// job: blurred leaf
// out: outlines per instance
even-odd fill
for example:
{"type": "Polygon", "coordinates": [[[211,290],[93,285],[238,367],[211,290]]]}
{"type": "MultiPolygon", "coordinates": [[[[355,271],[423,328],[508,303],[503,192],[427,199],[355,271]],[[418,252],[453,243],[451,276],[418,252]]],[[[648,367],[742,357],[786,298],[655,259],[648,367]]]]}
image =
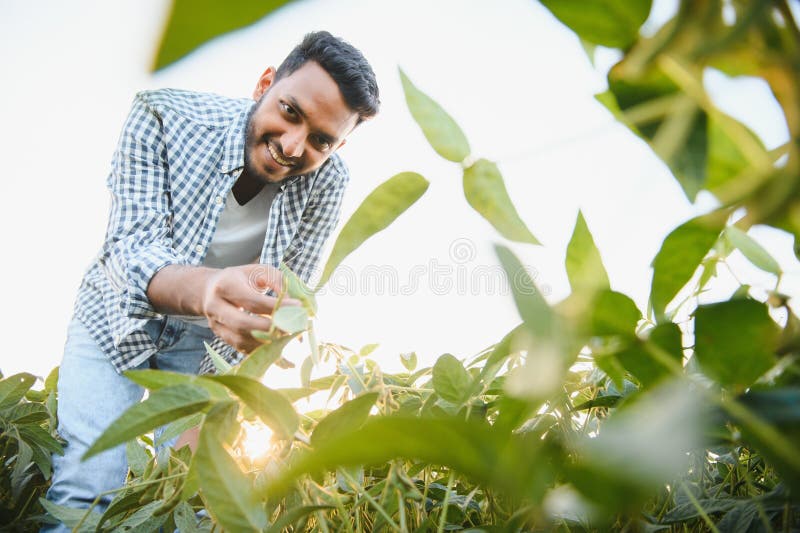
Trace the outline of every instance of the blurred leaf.
{"type": "Polygon", "coordinates": [[[360,429],[333,438],[314,450],[301,454],[291,466],[268,482],[264,493],[269,497],[283,493],[291,488],[299,475],[350,466],[380,464],[398,457],[411,458],[432,464],[449,466],[476,482],[505,491],[510,495],[540,497],[553,475],[548,462],[549,456],[541,441],[508,434],[479,421],[466,421],[460,418],[440,417],[433,419],[390,416],[370,418],[360,429]]]}
{"type": "Polygon", "coordinates": [[[32,387],[36,380],[36,377],[28,373],[19,373],[0,380],[0,409],[4,409],[14,405],[22,399],[27,391],[32,387]]]}
{"type": "Polygon", "coordinates": [[[152,391],[147,399],[140,403],[135,404],[114,421],[109,427],[92,445],[83,456],[83,461],[103,451],[114,447],[171,421],[175,419],[195,413],[207,407],[210,402],[209,393],[200,387],[188,385],[177,385],[152,391]]]}
{"type": "MultiPolygon", "coordinates": [[[[728,131],[732,118],[728,117],[723,121],[713,116],[708,125],[708,152],[706,188],[717,196],[723,201],[737,199],[731,191],[738,190],[731,187],[736,178],[744,178],[741,173],[753,164],[739,145],[731,136],[733,132],[728,131]]],[[[744,124],[738,123],[738,127],[743,135],[747,135],[751,145],[757,147],[761,155],[759,159],[768,158],[765,147],[760,139],[748,128],[744,124]]]]}
{"type": "Polygon", "coordinates": [[[579,447],[583,452],[578,464],[596,475],[588,478],[582,476],[572,479],[578,489],[589,497],[607,506],[615,507],[614,512],[627,508],[646,498],[653,489],[683,473],[688,465],[687,452],[700,445],[705,414],[701,398],[684,382],[676,381],[666,383],[651,391],[644,393],[633,403],[628,402],[624,409],[616,410],[604,424],[598,436],[593,438],[585,437],[579,447]],[[613,485],[629,488],[628,492],[620,494],[610,490],[613,485]]]}
{"type": "Polygon", "coordinates": [[[253,410],[265,424],[269,426],[280,438],[292,439],[299,424],[299,418],[294,408],[287,398],[280,393],[267,387],[258,381],[244,376],[214,376],[209,378],[223,384],[239,397],[241,401],[253,410]]]}
{"type": "Polygon", "coordinates": [[[620,120],[646,141],[671,169],[689,200],[693,202],[698,191],[704,187],[706,177],[708,144],[707,135],[708,115],[699,109],[696,102],[680,90],[676,84],[661,70],[654,67],[642,72],[630,66],[626,60],[612,67],[608,75],[609,92],[595,97],[620,120]]]}
{"type": "Polygon", "coordinates": [[[504,237],[513,241],[537,245],[541,243],[535,238],[522,220],[512,202],[496,164],[485,159],[480,159],[463,171],[463,183],[464,193],[468,203],[504,237]]]}
{"type": "Polygon", "coordinates": [[[639,320],[642,318],[641,313],[631,298],[624,294],[609,290],[602,290],[597,292],[592,302],[592,306],[588,313],[590,317],[590,333],[597,336],[618,335],[626,337],[635,337],[636,328],[639,320]]]}
{"type": "Polygon", "coordinates": [[[761,390],[750,390],[739,398],[739,402],[764,420],[779,427],[794,427],[800,430],[800,388],[781,388],[761,390]]]}
{"type": "Polygon", "coordinates": [[[309,317],[306,308],[299,306],[281,306],[274,314],[272,319],[275,326],[289,334],[298,333],[307,329],[309,317]]]}
{"type": "Polygon", "coordinates": [[[675,362],[676,366],[680,366],[683,355],[680,329],[675,323],[667,322],[658,325],[649,332],[649,338],[644,341],[635,342],[615,355],[627,371],[634,376],[645,388],[650,388],[660,380],[671,375],[670,371],[652,355],[652,349],[656,348],[675,362]]]}
{"type": "Polygon", "coordinates": [[[749,386],[776,362],[774,351],[781,331],[769,315],[766,306],[754,300],[741,299],[700,306],[695,313],[695,355],[705,373],[726,387],[744,388],[749,386]]]}
{"type": "Polygon", "coordinates": [[[182,58],[206,42],[222,34],[250,25],[289,2],[291,0],[238,0],[234,6],[212,0],[173,0],[172,8],[154,63],[153,70],[159,70],[182,58]]]}
{"type": "Polygon", "coordinates": [[[387,227],[399,216],[418,200],[427,190],[429,183],[423,176],[413,172],[403,172],[394,176],[377,187],[369,194],[345,224],[338,236],[326,264],[317,289],[321,288],[328,280],[334,271],[343,260],[369,238],[387,227]]]}
{"type": "Polygon", "coordinates": [[[357,397],[347,402],[327,415],[316,426],[311,436],[311,443],[315,448],[323,445],[336,435],[343,434],[356,430],[366,421],[379,395],[377,392],[370,392],[357,397]]]}
{"type": "Polygon", "coordinates": [[[466,400],[471,388],[472,379],[468,372],[464,369],[463,364],[451,354],[444,354],[438,358],[433,368],[432,381],[434,390],[442,398],[457,405],[461,405],[466,400]]]}
{"type": "Polygon", "coordinates": [[[234,371],[235,375],[259,379],[265,374],[269,367],[281,357],[283,350],[288,343],[296,337],[296,335],[287,335],[267,341],[252,352],[238,365],[234,371]]]}
{"type": "Polygon", "coordinates": [[[584,41],[609,47],[627,49],[636,41],[640,27],[648,17],[651,6],[651,0],[571,0],[567,2],[556,0],[540,0],[543,5],[552,12],[554,16],[571,29],[584,41]]]}
{"type": "Polygon", "coordinates": [[[280,263],[280,269],[283,275],[283,279],[286,286],[286,291],[290,297],[301,301],[311,317],[315,316],[318,310],[315,294],[307,285],[304,281],[297,276],[285,263],[280,263]]]}
{"type": "Polygon", "coordinates": [[[776,260],[756,241],[746,233],[734,226],[729,226],[724,229],[723,236],[731,245],[736,248],[755,266],[767,272],[777,275],[781,275],[782,271],[776,260]]]}
{"type": "Polygon", "coordinates": [[[705,256],[713,246],[724,226],[727,219],[727,210],[717,210],[705,215],[693,218],[678,227],[667,236],[652,263],[654,271],[650,299],[657,318],[663,317],[666,307],[686,283],[690,280],[705,256]]]}
{"type": "Polygon", "coordinates": [[[399,69],[400,76],[407,104],[414,119],[421,128],[427,140],[437,153],[445,159],[458,163],[463,161],[470,153],[469,143],[460,128],[448,113],[437,103],[418,89],[413,84],[403,71],[399,69]]]}
{"type": "MultiPolygon", "coordinates": [[[[267,519],[262,503],[255,493],[251,482],[225,448],[223,442],[219,435],[227,432],[227,427],[236,422],[236,404],[218,404],[211,409],[206,417],[198,438],[198,444],[194,459],[202,496],[212,517],[227,531],[258,531],[266,526],[267,519]]],[[[233,376],[220,376],[217,378],[233,378],[233,376]]]]}
{"type": "Polygon", "coordinates": [[[155,441],[156,448],[160,446],[171,439],[179,436],[186,431],[199,426],[202,422],[204,417],[204,413],[196,413],[191,415],[178,419],[165,426],[164,431],[159,434],[155,441]]]}
{"type": "Polygon", "coordinates": [[[540,338],[547,338],[552,336],[555,326],[555,317],[550,307],[541,295],[535,284],[520,261],[507,247],[500,245],[495,245],[495,250],[508,278],[517,308],[526,328],[540,338]]]}
{"type": "Polygon", "coordinates": [[[566,263],[567,274],[573,291],[591,291],[609,288],[609,279],[598,250],[581,211],[579,211],[573,233],[567,248],[566,263]]]}
{"type": "Polygon", "coordinates": [[[311,375],[313,369],[314,363],[313,359],[310,355],[309,357],[305,358],[301,365],[300,372],[301,385],[306,388],[310,387],[311,375]]]}

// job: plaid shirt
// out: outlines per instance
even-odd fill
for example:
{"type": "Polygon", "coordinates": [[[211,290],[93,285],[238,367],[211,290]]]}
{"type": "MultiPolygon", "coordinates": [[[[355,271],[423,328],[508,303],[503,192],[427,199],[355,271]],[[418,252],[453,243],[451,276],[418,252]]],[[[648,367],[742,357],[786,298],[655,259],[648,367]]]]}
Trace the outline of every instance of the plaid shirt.
{"type": "MultiPolygon", "coordinates": [[[[158,351],[152,340],[142,328],[148,320],[163,316],[154,310],[146,295],[149,280],[162,268],[170,264],[202,265],[224,206],[227,194],[243,169],[246,117],[254,101],[168,89],[138,93],[124,125],[107,182],[112,197],[109,221],[103,247],[86,272],[80,287],[75,306],[75,314],[85,324],[119,373],[136,366],[158,351]]],[[[283,180],[268,213],[268,227],[260,258],[260,263],[277,266],[282,260],[306,282],[315,270],[323,245],[338,221],[342,197],[349,178],[348,170],[338,155],[333,154],[317,171],[283,180]]],[[[211,346],[233,364],[243,356],[216,336],[211,346]]]]}

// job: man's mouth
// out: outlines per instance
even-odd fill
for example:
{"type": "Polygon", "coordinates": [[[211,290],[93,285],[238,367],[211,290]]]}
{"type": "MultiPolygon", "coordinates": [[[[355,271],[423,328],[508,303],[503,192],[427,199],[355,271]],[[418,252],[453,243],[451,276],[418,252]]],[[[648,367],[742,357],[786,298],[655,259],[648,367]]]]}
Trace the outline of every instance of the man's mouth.
{"type": "Polygon", "coordinates": [[[282,166],[287,167],[293,167],[295,164],[281,157],[276,148],[269,142],[267,145],[270,154],[275,161],[282,166]]]}

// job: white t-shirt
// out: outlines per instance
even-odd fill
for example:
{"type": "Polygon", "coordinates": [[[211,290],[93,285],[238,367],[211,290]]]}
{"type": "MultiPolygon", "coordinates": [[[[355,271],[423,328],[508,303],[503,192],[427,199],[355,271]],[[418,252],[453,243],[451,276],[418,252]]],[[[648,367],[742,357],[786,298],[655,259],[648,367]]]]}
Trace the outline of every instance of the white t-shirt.
{"type": "MultiPolygon", "coordinates": [[[[235,198],[232,190],[227,194],[226,202],[208,250],[203,262],[203,266],[214,268],[222,268],[258,262],[264,244],[268,222],[268,215],[273,200],[279,187],[279,183],[267,183],[257,195],[241,206],[235,198]]],[[[210,327],[206,317],[200,316],[178,315],[179,319],[206,327],[210,327]]]]}

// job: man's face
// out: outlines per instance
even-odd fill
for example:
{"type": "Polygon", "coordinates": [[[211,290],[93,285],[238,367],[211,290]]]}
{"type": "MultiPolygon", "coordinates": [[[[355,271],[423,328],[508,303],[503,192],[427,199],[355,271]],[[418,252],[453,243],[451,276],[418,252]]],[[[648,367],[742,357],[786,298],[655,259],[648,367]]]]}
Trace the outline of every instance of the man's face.
{"type": "Polygon", "coordinates": [[[346,136],[356,125],[358,115],[348,108],[335,82],[326,71],[315,62],[309,61],[291,74],[272,84],[275,70],[269,68],[260,79],[253,96],[257,103],[248,116],[245,143],[245,171],[263,182],[276,182],[288,177],[307,173],[320,167],[344,142],[346,136]]]}

